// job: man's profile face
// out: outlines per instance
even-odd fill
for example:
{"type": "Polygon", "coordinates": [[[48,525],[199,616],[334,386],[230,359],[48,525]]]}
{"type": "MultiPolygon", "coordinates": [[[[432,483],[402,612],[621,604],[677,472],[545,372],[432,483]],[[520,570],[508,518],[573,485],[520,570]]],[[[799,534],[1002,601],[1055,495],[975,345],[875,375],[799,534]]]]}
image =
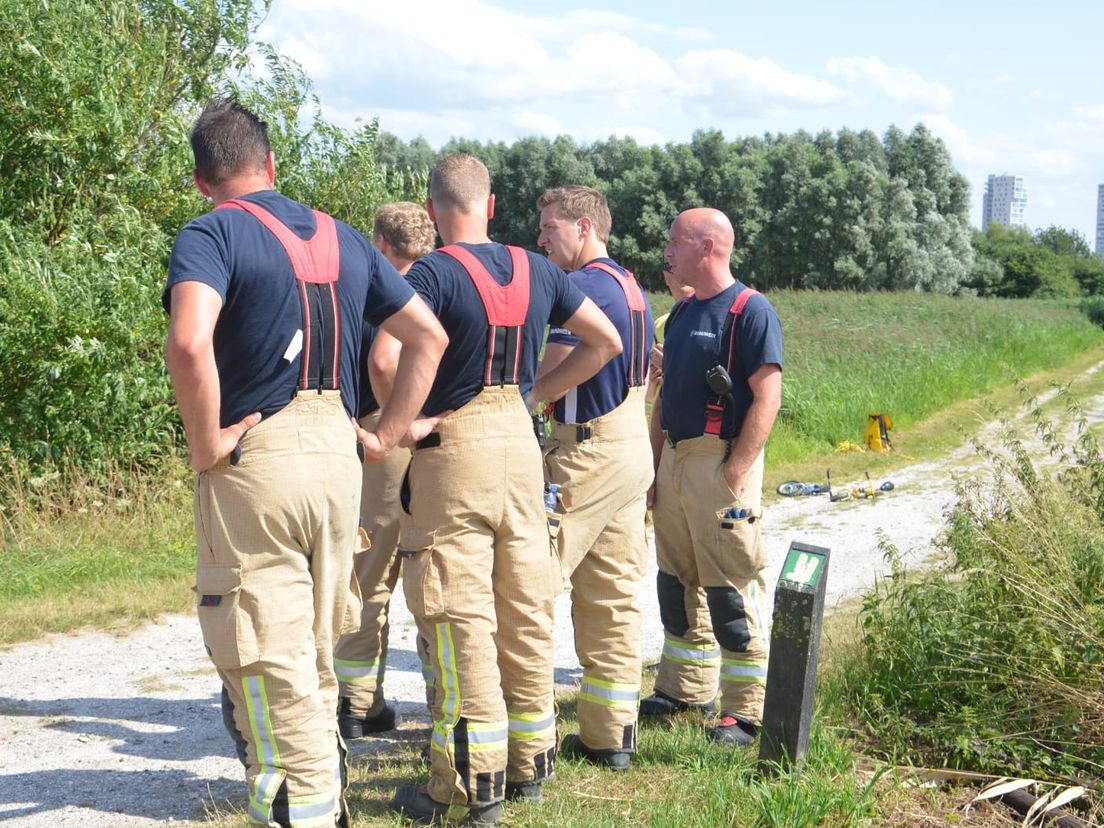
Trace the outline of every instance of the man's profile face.
{"type": "Polygon", "coordinates": [[[668,243],[664,251],[665,279],[668,273],[678,283],[692,285],[693,268],[696,258],[696,240],[689,236],[678,219],[670,227],[668,243]]]}
{"type": "Polygon", "coordinates": [[[538,246],[543,247],[549,259],[555,264],[563,269],[570,269],[583,245],[583,240],[578,220],[573,220],[565,216],[559,204],[550,204],[540,212],[540,232],[537,242],[538,246]]]}

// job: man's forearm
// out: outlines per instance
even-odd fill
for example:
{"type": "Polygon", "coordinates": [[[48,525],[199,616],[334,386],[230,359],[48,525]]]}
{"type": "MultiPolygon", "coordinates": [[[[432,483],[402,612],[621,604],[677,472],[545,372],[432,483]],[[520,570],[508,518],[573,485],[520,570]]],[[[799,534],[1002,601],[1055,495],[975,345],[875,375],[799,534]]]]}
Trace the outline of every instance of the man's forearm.
{"type": "Polygon", "coordinates": [[[401,349],[390,395],[382,409],[381,417],[375,432],[382,446],[388,451],[397,444],[421,409],[432,385],[443,349],[417,342],[404,344],[401,349]]]}
{"type": "Polygon", "coordinates": [[[732,446],[726,465],[732,472],[729,476],[729,480],[743,481],[748,471],[763,449],[774,423],[778,410],[778,406],[766,400],[754,399],[746,414],[742,427],[732,446]]]}
{"type": "Polygon", "coordinates": [[[170,340],[167,346],[166,360],[185,431],[191,456],[194,464],[205,467],[211,465],[218,459],[217,451],[220,435],[220,384],[213,349],[190,350],[175,346],[170,340]]]}
{"type": "Polygon", "coordinates": [[[653,405],[652,416],[649,426],[649,435],[653,456],[653,460],[654,472],[658,472],[661,455],[665,439],[661,426],[661,416],[662,396],[659,396],[653,405]]]}
{"type": "Polygon", "coordinates": [[[561,362],[538,379],[533,388],[532,393],[534,400],[557,400],[572,388],[581,385],[595,375],[618,352],[607,347],[582,343],[573,348],[561,362]]]}

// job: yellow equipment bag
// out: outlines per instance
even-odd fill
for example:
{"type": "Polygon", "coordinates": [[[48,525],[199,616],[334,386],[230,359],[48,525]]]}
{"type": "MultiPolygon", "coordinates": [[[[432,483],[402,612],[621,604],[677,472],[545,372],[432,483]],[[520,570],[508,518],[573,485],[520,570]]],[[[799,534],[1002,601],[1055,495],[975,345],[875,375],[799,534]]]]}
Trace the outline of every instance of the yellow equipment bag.
{"type": "Polygon", "coordinates": [[[864,434],[866,445],[872,450],[880,452],[891,451],[893,447],[887,431],[892,430],[892,422],[889,415],[880,413],[870,413],[864,434]]]}

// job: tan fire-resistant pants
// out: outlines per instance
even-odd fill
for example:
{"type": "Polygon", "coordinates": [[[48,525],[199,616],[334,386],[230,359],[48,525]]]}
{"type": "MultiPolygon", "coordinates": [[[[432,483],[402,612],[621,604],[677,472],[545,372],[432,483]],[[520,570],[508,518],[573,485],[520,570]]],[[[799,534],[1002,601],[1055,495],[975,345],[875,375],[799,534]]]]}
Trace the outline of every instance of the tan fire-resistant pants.
{"type": "Polygon", "coordinates": [[[721,711],[758,724],[761,720],[767,668],[765,581],[762,574],[767,559],[760,531],[763,466],[762,453],[749,470],[740,500],[735,499],[723,476],[722,464],[726,443],[711,435],[664,444],[656,484],[656,498],[653,512],[659,573],[657,580],[665,641],[655,688],[671,697],[692,704],[705,704],[715,699],[719,673],[721,689],[721,711]],[[725,512],[734,507],[748,510],[751,516],[743,519],[724,518],[725,512]]]}
{"type": "Polygon", "coordinates": [[[542,500],[542,457],[517,386],[485,388],[477,397],[442,421],[438,429],[440,445],[415,449],[409,472],[410,515],[404,515],[400,547],[404,560],[403,585],[408,605],[416,618],[436,674],[429,794],[435,801],[460,805],[494,802],[503,798],[505,781],[539,780],[552,774],[556,740],[553,689],[553,598],[563,581],[550,546],[542,500]]]}
{"type": "Polygon", "coordinates": [[[652,455],[644,406],[644,388],[633,388],[618,408],[581,426],[555,423],[546,456],[549,481],[560,485],[560,507],[549,518],[564,575],[570,577],[575,646],[584,673],[578,698],[578,719],[583,743],[593,749],[635,750],[641,671],[641,614],[638,603],[639,585],[645,571],[648,551],[645,530],[646,494],[652,479],[652,455]]]}
{"type": "Polygon", "coordinates": [[[353,628],[360,608],[350,595],[361,477],[355,434],[337,392],[302,392],[284,409],[256,426],[242,437],[240,462],[232,467],[227,460],[197,478],[195,501],[198,612],[204,642],[233,703],[235,725],[247,742],[248,817],[251,824],[272,825],[272,805],[284,782],[292,828],[332,826],[342,804],[342,771],[335,715],[338,691],[332,663],[333,642],[341,631],[353,628]]]}
{"type": "MultiPolygon", "coordinates": [[[[382,712],[385,702],[383,684],[386,665],[389,626],[388,619],[390,599],[400,576],[401,560],[396,553],[399,534],[400,488],[411,457],[409,449],[395,447],[383,461],[364,465],[359,525],[367,532],[371,547],[355,556],[354,567],[363,602],[359,631],[342,636],[335,649],[334,662],[340,696],[349,700],[348,712],[355,717],[374,716],[382,712]]],[[[377,411],[361,418],[360,423],[366,430],[374,431],[382,414],[377,411]]]]}

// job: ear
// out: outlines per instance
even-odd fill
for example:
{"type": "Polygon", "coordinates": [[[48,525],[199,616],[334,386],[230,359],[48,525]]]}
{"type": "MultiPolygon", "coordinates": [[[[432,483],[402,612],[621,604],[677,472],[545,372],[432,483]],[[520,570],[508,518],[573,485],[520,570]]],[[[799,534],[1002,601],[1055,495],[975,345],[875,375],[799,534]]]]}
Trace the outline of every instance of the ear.
{"type": "Polygon", "coordinates": [[[435,225],[437,221],[434,209],[432,198],[428,198],[425,203],[425,207],[430,218],[435,225]]]}
{"type": "Polygon", "coordinates": [[[585,216],[579,219],[579,223],[580,237],[590,237],[593,228],[591,219],[585,216]]]}
{"type": "Polygon", "coordinates": [[[386,238],[381,237],[373,238],[373,242],[382,254],[387,257],[391,249],[390,245],[386,238]]]}
{"type": "Polygon", "coordinates": [[[715,247],[715,240],[707,237],[703,241],[703,248],[704,254],[707,258],[712,255],[715,247]]]}
{"type": "Polygon", "coordinates": [[[198,170],[193,169],[193,181],[197,189],[205,198],[209,199],[211,198],[210,189],[206,182],[200,177],[198,170]]]}
{"type": "Polygon", "coordinates": [[[493,219],[494,217],[495,197],[494,193],[491,193],[488,198],[487,207],[487,216],[488,220],[493,219]]]}
{"type": "Polygon", "coordinates": [[[274,186],[275,180],[275,157],[274,152],[270,150],[266,155],[265,166],[265,170],[270,186],[274,186]]]}

